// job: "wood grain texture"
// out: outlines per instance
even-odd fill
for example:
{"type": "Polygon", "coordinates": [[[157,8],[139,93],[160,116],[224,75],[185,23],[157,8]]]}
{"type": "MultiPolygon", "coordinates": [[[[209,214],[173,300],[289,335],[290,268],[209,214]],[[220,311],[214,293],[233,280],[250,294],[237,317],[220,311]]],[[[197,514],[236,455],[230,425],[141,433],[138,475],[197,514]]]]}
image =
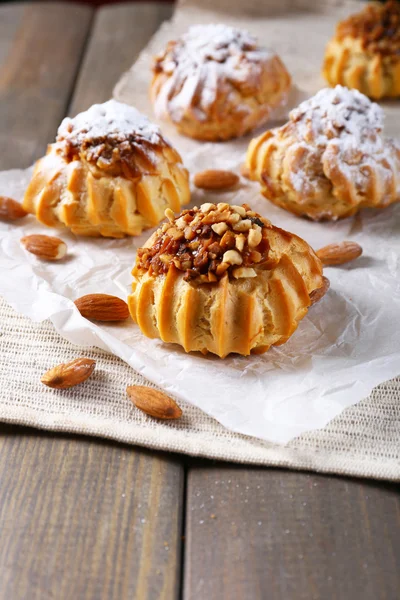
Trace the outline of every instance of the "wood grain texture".
{"type": "Polygon", "coordinates": [[[172,5],[163,4],[157,3],[112,5],[103,8],[96,13],[93,31],[95,36],[89,44],[84,63],[80,72],[73,101],[69,111],[72,116],[95,103],[103,102],[111,97],[113,88],[122,74],[131,67],[144,47],[163,21],[171,17],[173,9],[172,5]]]}
{"type": "Polygon", "coordinates": [[[0,9],[0,168],[4,169],[28,166],[43,153],[48,142],[54,139],[56,125],[64,115],[81,57],[93,12],[91,8],[74,4],[45,3],[23,4],[2,5],[0,9]]]}
{"type": "Polygon", "coordinates": [[[186,520],[187,524],[183,600],[206,598],[210,600],[283,600],[394,600],[399,597],[400,577],[398,566],[400,554],[400,515],[399,486],[395,485],[284,471],[224,467],[218,466],[194,467],[189,471],[186,520]]]}
{"type": "MultiPolygon", "coordinates": [[[[109,600],[131,598],[142,600],[171,600],[178,598],[180,575],[181,523],[184,473],[182,465],[175,457],[152,453],[106,441],[65,436],[0,425],[0,600],[73,600],[109,600]]],[[[98,12],[87,46],[77,90],[72,94],[72,87],[82,54],[91,17],[91,10],[74,5],[40,4],[31,6],[12,5],[0,8],[0,57],[2,61],[0,116],[0,168],[26,165],[43,152],[47,143],[52,141],[72,95],[72,109],[79,110],[109,97],[122,69],[128,66],[157,24],[157,16],[166,13],[155,5],[147,7],[114,7],[111,15],[108,8],[98,12]],[[124,66],[109,57],[120,47],[126,52],[124,66]],[[5,28],[2,17],[5,13],[9,24],[5,28]]]]}
{"type": "Polygon", "coordinates": [[[92,600],[129,599],[172,599],[177,597],[180,545],[180,508],[177,499],[182,493],[181,465],[175,458],[160,454],[156,456],[144,451],[137,452],[131,447],[93,439],[73,438],[2,425],[0,440],[0,598],[10,600],[79,599],[92,600]]]}

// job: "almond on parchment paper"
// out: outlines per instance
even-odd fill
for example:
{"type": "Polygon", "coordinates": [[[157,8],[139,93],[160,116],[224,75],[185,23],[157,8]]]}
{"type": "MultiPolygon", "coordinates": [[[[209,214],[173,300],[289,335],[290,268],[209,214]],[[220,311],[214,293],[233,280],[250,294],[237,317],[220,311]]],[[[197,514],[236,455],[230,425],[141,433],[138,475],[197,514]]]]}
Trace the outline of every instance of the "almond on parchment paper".
{"type": "Polygon", "coordinates": [[[41,381],[44,384],[49,387],[57,389],[66,389],[82,383],[91,375],[94,370],[96,361],[88,358],[79,358],[67,363],[58,365],[49,370],[42,376],[41,381]]]}
{"type": "Polygon", "coordinates": [[[26,250],[40,258],[46,260],[61,260],[66,254],[67,250],[67,246],[64,241],[58,238],[51,236],[36,234],[23,237],[20,241],[26,250]]]}
{"type": "Polygon", "coordinates": [[[0,196],[0,218],[8,221],[12,221],[20,219],[24,217],[28,214],[19,202],[16,201],[11,198],[3,196],[0,196]]]}
{"type": "Polygon", "coordinates": [[[362,253],[362,249],[360,245],[354,242],[348,241],[328,245],[315,252],[320,259],[324,266],[330,266],[341,265],[351,261],[359,257],[362,253]]]}
{"type": "Polygon", "coordinates": [[[123,300],[115,296],[111,295],[97,293],[95,294],[89,294],[81,297],[75,301],[75,304],[82,316],[88,319],[106,322],[115,321],[121,321],[127,319],[129,316],[129,309],[127,303],[123,300]]]}
{"type": "Polygon", "coordinates": [[[239,176],[230,171],[222,170],[214,170],[210,169],[195,174],[193,180],[195,186],[202,189],[211,190],[226,190],[235,186],[239,181],[239,176]]]}
{"type": "Polygon", "coordinates": [[[152,388],[144,386],[127,386],[127,393],[136,407],[152,417],[160,419],[179,419],[182,415],[182,411],[176,402],[169,397],[167,395],[152,388]]]}
{"type": "Polygon", "coordinates": [[[319,288],[313,291],[310,295],[311,305],[313,305],[323,298],[322,297],[326,294],[329,289],[330,285],[330,283],[329,279],[323,276],[323,285],[319,288]]]}

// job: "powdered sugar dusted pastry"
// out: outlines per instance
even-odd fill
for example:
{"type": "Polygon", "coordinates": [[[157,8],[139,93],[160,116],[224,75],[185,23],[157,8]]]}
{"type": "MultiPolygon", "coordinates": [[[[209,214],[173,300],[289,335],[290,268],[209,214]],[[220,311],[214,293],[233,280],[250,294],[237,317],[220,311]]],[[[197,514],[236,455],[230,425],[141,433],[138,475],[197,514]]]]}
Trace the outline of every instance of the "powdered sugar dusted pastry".
{"type": "Polygon", "coordinates": [[[211,352],[223,358],[230,353],[248,354],[265,352],[270,346],[284,343],[293,333],[319,291],[327,289],[326,280],[322,276],[322,263],[308,244],[297,236],[272,226],[270,222],[251,210],[248,205],[236,206],[206,203],[199,208],[184,211],[174,219],[172,212],[168,215],[169,221],[156,231],[137,255],[132,293],[128,300],[131,316],[146,336],[180,344],[187,351],[211,352]]]}
{"type": "Polygon", "coordinates": [[[263,194],[274,203],[296,214],[307,216],[315,220],[324,219],[335,219],[352,215],[364,207],[382,208],[400,200],[400,147],[391,140],[385,139],[382,134],[384,115],[381,108],[357,91],[338,86],[333,89],[323,89],[290,113],[290,121],[281,127],[267,132],[251,142],[247,153],[246,164],[252,178],[260,181],[263,194]]]}
{"type": "Polygon", "coordinates": [[[383,4],[376,2],[369,3],[358,13],[339,23],[334,38],[327,44],[323,69],[323,75],[331,85],[341,84],[357,89],[372,98],[395,97],[400,96],[400,5],[396,0],[391,0],[383,4]]]}
{"type": "Polygon", "coordinates": [[[51,227],[66,226],[79,235],[117,237],[140,234],[143,229],[157,225],[162,219],[167,206],[176,211],[189,200],[190,195],[187,172],[182,165],[180,156],[163,137],[159,129],[133,107],[112,100],[103,104],[94,106],[72,119],[66,117],[61,124],[55,143],[50,145],[46,155],[36,163],[34,173],[26,192],[23,205],[26,210],[36,215],[39,221],[51,227]]]}
{"type": "Polygon", "coordinates": [[[272,109],[285,102],[292,81],[280,58],[274,53],[258,46],[257,41],[248,32],[219,24],[193,26],[178,40],[169,42],[165,50],[155,58],[151,88],[151,96],[157,117],[170,120],[182,134],[201,140],[218,141],[240,136],[267,122],[272,109]]]}

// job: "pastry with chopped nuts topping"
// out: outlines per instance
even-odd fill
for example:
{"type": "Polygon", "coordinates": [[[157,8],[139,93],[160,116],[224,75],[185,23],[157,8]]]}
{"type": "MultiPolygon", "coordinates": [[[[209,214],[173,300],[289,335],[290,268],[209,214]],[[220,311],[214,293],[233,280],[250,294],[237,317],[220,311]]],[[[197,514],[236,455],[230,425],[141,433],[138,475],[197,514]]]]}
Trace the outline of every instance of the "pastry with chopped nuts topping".
{"type": "Polygon", "coordinates": [[[178,211],[190,198],[188,173],[182,164],[180,156],[163,137],[159,129],[133,107],[112,100],[95,106],[71,119],[65,118],[59,128],[56,142],[50,145],[46,155],[36,163],[34,173],[26,192],[23,205],[26,210],[36,215],[39,221],[51,227],[67,227],[76,234],[88,236],[122,237],[126,235],[138,235],[145,229],[157,225],[163,218],[166,207],[178,211]]]}
{"type": "Polygon", "coordinates": [[[205,354],[209,352],[224,357],[231,353],[246,355],[265,352],[270,346],[284,343],[292,334],[312,303],[311,295],[325,285],[322,275],[322,263],[308,244],[297,236],[276,227],[245,204],[241,206],[206,203],[197,208],[185,210],[175,217],[171,210],[166,211],[167,220],[138,252],[133,273],[134,279],[132,291],[128,301],[131,316],[146,336],[182,345],[186,352],[199,351],[205,354]]]}
{"type": "Polygon", "coordinates": [[[292,79],[277,53],[260,46],[255,38],[246,31],[221,24],[193,25],[182,37],[168,43],[165,49],[154,59],[153,76],[150,92],[156,116],[172,122],[180,133],[196,139],[211,141],[226,140],[244,135],[269,120],[273,109],[286,103],[292,79]]]}
{"type": "Polygon", "coordinates": [[[395,141],[383,136],[384,113],[380,106],[359,92],[338,85],[334,88],[325,88],[290,112],[288,122],[280,128],[270,130],[252,140],[247,151],[246,164],[252,178],[260,182],[262,192],[268,200],[293,213],[316,220],[335,220],[353,215],[363,208],[383,208],[400,200],[400,145],[395,141]]]}
{"type": "Polygon", "coordinates": [[[334,36],[327,45],[323,68],[323,75],[331,85],[341,84],[358,90],[374,99],[380,99],[384,97],[400,97],[400,4],[395,0],[390,0],[385,3],[373,2],[369,3],[358,13],[342,21],[338,25],[334,36]]]}

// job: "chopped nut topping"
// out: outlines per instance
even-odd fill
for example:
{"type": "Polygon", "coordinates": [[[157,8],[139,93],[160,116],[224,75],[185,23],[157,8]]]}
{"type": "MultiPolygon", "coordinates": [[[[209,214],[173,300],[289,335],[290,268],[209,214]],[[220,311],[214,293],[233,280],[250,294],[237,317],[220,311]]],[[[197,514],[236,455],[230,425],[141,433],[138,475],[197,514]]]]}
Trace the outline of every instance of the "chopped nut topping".
{"type": "Polygon", "coordinates": [[[234,232],[235,231],[237,231],[242,232],[250,230],[252,223],[250,219],[246,219],[242,220],[233,225],[234,232]]]}
{"type": "Polygon", "coordinates": [[[241,252],[243,251],[246,240],[246,239],[245,235],[241,233],[237,236],[236,237],[235,241],[235,245],[238,251],[241,252]]]}
{"type": "Polygon", "coordinates": [[[362,47],[374,53],[380,54],[384,56],[390,56],[397,61],[400,53],[400,6],[396,0],[390,0],[380,5],[376,3],[367,4],[360,12],[351,16],[338,24],[337,31],[337,36],[341,39],[347,36],[361,39],[362,47]]]}
{"type": "Polygon", "coordinates": [[[158,127],[154,125],[143,115],[134,108],[118,102],[111,100],[101,105],[94,105],[86,111],[79,114],[72,119],[68,118],[64,119],[59,128],[56,140],[59,150],[68,162],[81,159],[114,176],[121,176],[131,179],[137,179],[143,172],[151,173],[157,170],[156,154],[170,147],[163,137],[158,127]]]}
{"type": "Polygon", "coordinates": [[[169,208],[168,207],[165,211],[165,215],[171,223],[174,221],[174,212],[169,208]]]}
{"type": "Polygon", "coordinates": [[[202,207],[200,207],[203,213],[206,213],[213,209],[214,209],[215,211],[216,207],[214,204],[210,203],[205,203],[200,206],[202,207]]]}
{"type": "Polygon", "coordinates": [[[227,276],[235,279],[256,277],[259,270],[272,268],[275,263],[273,252],[271,254],[268,238],[268,229],[272,228],[269,222],[251,210],[248,205],[238,206],[231,206],[225,203],[214,204],[205,202],[201,207],[185,210],[175,218],[171,209],[167,209],[165,213],[169,221],[161,226],[158,230],[152,247],[139,249],[137,255],[136,268],[148,271],[151,275],[165,274],[172,265],[179,270],[185,272],[184,279],[194,285],[215,283],[222,277],[227,276]]]}
{"type": "Polygon", "coordinates": [[[240,220],[240,215],[236,213],[232,213],[234,214],[231,214],[228,220],[229,223],[231,224],[235,224],[239,222],[240,220]]]}
{"type": "Polygon", "coordinates": [[[173,227],[168,230],[168,235],[172,237],[174,238],[172,239],[178,240],[182,239],[184,236],[184,232],[181,230],[173,227]]]}
{"type": "Polygon", "coordinates": [[[234,212],[239,214],[242,218],[243,217],[246,215],[246,210],[241,206],[236,205],[232,205],[231,208],[234,212]]]}
{"type": "Polygon", "coordinates": [[[216,211],[211,210],[211,211],[207,213],[207,214],[202,221],[204,223],[208,224],[215,223],[219,223],[223,221],[228,221],[228,220],[230,216],[230,212],[227,210],[214,210],[216,211]]]}
{"type": "Polygon", "coordinates": [[[250,255],[250,260],[254,263],[258,263],[261,261],[262,257],[261,253],[257,251],[251,251],[249,257],[250,255]]]}
{"type": "Polygon", "coordinates": [[[250,267],[240,267],[235,269],[232,272],[233,277],[237,279],[242,278],[252,278],[257,276],[256,270],[250,267]]]}
{"type": "Polygon", "coordinates": [[[186,225],[186,222],[182,216],[181,218],[176,221],[176,226],[180,229],[185,229],[186,225]]]}
{"type": "Polygon", "coordinates": [[[262,233],[260,228],[257,230],[251,229],[249,232],[248,239],[248,243],[251,248],[256,247],[261,241],[262,237],[262,233]]]}
{"type": "Polygon", "coordinates": [[[220,244],[222,249],[224,250],[235,247],[235,235],[229,230],[227,231],[226,231],[221,240],[220,244]]]}
{"type": "Polygon", "coordinates": [[[228,226],[225,221],[220,223],[216,223],[211,226],[214,232],[221,236],[226,231],[228,230],[228,226]]]}
{"type": "Polygon", "coordinates": [[[236,250],[229,250],[224,253],[223,258],[223,262],[230,264],[232,264],[241,265],[243,261],[241,254],[236,250]]]}

